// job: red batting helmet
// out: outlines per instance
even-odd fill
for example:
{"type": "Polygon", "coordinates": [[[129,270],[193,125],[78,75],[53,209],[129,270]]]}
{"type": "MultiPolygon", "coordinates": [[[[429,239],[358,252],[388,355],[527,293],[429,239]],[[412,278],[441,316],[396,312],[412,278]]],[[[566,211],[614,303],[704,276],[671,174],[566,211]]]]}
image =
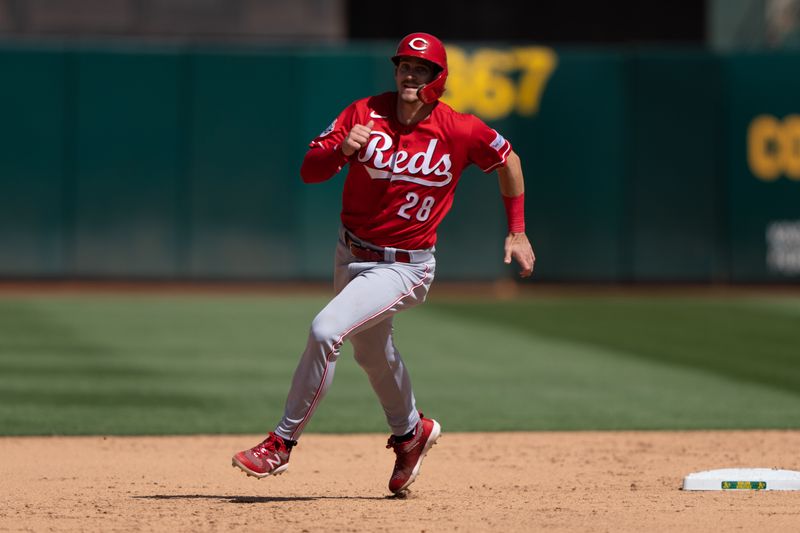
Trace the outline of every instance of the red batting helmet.
{"type": "Polygon", "coordinates": [[[397,65],[401,57],[413,57],[427,60],[440,69],[437,76],[430,82],[418,88],[418,96],[422,102],[427,104],[432,103],[441,97],[445,90],[445,84],[448,73],[446,51],[441,41],[432,34],[417,32],[408,35],[401,40],[392,61],[397,65]]]}

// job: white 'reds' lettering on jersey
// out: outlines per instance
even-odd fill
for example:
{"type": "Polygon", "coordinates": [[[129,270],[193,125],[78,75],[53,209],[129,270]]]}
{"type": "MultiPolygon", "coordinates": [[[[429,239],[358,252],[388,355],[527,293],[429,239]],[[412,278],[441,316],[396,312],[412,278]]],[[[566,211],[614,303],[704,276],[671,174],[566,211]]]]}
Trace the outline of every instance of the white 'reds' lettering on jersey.
{"type": "Polygon", "coordinates": [[[438,140],[434,138],[430,140],[425,151],[421,151],[411,155],[405,150],[392,151],[392,140],[390,136],[380,131],[374,131],[370,134],[374,136],[358,156],[359,162],[365,162],[374,158],[373,163],[375,168],[365,165],[367,171],[372,179],[385,179],[406,181],[432,187],[441,187],[450,183],[453,175],[449,172],[452,165],[449,153],[442,154],[437,162],[433,165],[433,160],[438,140]],[[416,173],[427,177],[433,175],[446,177],[444,180],[435,180],[414,176],[416,173]],[[386,157],[387,153],[391,153],[390,157],[386,157]],[[382,170],[387,168],[391,170],[382,170]]]}

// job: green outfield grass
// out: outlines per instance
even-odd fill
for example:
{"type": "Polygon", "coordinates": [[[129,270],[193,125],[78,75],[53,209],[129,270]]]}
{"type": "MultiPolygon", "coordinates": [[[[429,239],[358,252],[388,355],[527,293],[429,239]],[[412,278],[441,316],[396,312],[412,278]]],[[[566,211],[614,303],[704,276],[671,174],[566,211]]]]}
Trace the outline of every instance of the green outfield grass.
{"type": "MultiPolygon", "coordinates": [[[[410,368],[420,409],[441,421],[446,431],[737,428],[800,428],[800,298],[732,297],[662,298],[649,296],[534,298],[506,302],[439,298],[434,292],[429,302],[396,318],[396,341],[410,368]]],[[[327,302],[325,297],[95,295],[51,298],[41,296],[0,298],[0,434],[126,434],[261,433],[273,428],[282,411],[286,393],[312,317],[327,302]]],[[[344,347],[333,388],[308,427],[308,432],[386,432],[382,412],[348,345],[344,347]]]]}

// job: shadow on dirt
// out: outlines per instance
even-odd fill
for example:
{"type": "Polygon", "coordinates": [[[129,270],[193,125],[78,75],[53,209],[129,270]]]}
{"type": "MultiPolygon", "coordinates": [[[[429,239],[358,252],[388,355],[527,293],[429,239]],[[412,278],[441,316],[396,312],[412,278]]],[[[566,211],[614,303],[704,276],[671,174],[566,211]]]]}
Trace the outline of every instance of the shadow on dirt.
{"type": "Polygon", "coordinates": [[[311,501],[332,499],[355,500],[376,500],[395,499],[395,496],[295,496],[291,497],[269,496],[245,496],[223,495],[188,494],[182,495],[165,495],[131,496],[135,499],[168,500],[185,500],[202,499],[224,501],[229,503],[244,504],[283,502],[288,502],[311,501]]]}

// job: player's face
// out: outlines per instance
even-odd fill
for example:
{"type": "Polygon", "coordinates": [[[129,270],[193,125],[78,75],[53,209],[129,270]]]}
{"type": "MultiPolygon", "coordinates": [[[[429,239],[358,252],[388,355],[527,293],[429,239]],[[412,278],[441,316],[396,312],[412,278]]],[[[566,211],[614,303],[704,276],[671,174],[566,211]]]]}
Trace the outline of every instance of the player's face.
{"type": "Polygon", "coordinates": [[[404,102],[413,103],[418,101],[417,90],[421,85],[428,83],[433,80],[434,74],[434,68],[429,62],[416,58],[409,57],[400,59],[395,71],[395,79],[399,95],[404,102]]]}

